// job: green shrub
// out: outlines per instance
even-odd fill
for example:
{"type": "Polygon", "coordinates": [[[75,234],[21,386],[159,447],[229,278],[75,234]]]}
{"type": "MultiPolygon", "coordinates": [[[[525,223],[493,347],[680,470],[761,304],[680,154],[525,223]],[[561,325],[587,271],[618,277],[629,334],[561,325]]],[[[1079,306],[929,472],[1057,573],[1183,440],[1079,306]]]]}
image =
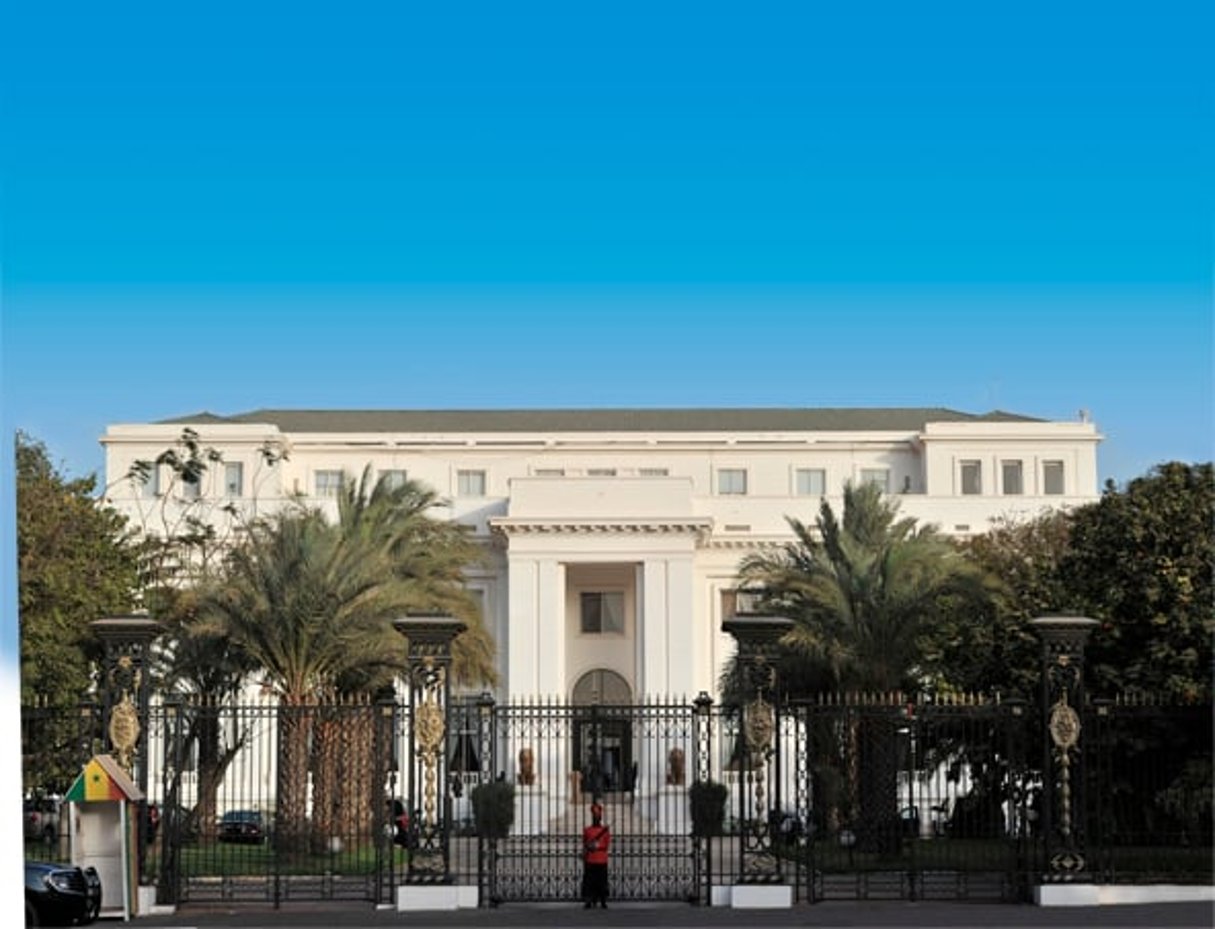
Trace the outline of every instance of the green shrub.
{"type": "Polygon", "coordinates": [[[691,810],[693,836],[706,837],[721,835],[723,831],[725,812],[725,807],[728,791],[725,785],[714,781],[695,781],[689,786],[688,793],[691,810]]]}
{"type": "Polygon", "coordinates": [[[515,789],[514,785],[506,782],[499,781],[479,785],[472,790],[471,797],[477,834],[484,838],[493,839],[505,838],[513,825],[515,789]]]}

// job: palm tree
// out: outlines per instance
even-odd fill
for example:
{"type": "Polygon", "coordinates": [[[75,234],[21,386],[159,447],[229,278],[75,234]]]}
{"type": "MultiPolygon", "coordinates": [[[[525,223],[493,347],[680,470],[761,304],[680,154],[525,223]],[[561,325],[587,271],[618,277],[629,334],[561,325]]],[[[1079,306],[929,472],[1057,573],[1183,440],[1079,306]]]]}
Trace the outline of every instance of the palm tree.
{"type": "MultiPolygon", "coordinates": [[[[338,522],[330,524],[318,511],[293,507],[251,525],[242,543],[232,550],[220,579],[206,597],[198,632],[221,632],[255,661],[280,701],[280,767],[277,823],[283,848],[302,841],[307,827],[307,789],[317,704],[341,694],[368,693],[388,683],[404,667],[405,645],[390,621],[411,611],[448,609],[469,619],[474,645],[457,651],[457,659],[469,658],[454,671],[478,680],[492,673],[492,650],[473,603],[462,588],[462,571],[479,552],[456,525],[432,519],[427,512],[437,500],[415,483],[392,489],[379,485],[370,489],[367,473],[341,497],[338,522]]],[[[334,833],[331,818],[338,803],[332,794],[315,799],[314,837],[321,840],[334,833]]],[[[320,736],[315,755],[321,759],[317,780],[320,791],[332,790],[332,750],[320,736]]]]}
{"type": "MultiPolygon", "coordinates": [[[[468,629],[453,642],[453,678],[461,683],[485,685],[495,680],[494,647],[475,602],[463,587],[465,567],[481,558],[481,550],[458,525],[429,516],[442,502],[433,491],[412,480],[396,486],[372,481],[370,469],[365,469],[359,482],[349,482],[339,498],[337,527],[348,545],[387,548],[396,578],[411,598],[404,611],[439,611],[464,620],[468,629]]],[[[353,829],[356,835],[368,835],[383,804],[377,801],[376,785],[385,783],[386,759],[377,756],[374,717],[363,708],[375,694],[388,692],[392,674],[401,669],[361,665],[348,668],[334,683],[340,705],[322,712],[314,723],[313,782],[313,834],[316,841],[353,829]]]]}
{"type": "Polygon", "coordinates": [[[899,518],[897,502],[884,498],[876,485],[845,486],[842,519],[838,519],[830,504],[824,500],[813,528],[792,517],[787,520],[796,538],[777,551],[748,556],[739,567],[742,581],[760,587],[765,608],[794,620],[794,626],[783,644],[826,671],[825,687],[888,692],[914,685],[921,636],[956,598],[985,598],[988,589],[985,576],[932,526],[918,526],[913,518],[899,518]]]}
{"type": "MultiPolygon", "coordinates": [[[[883,497],[876,485],[845,486],[842,520],[824,500],[813,529],[795,518],[787,519],[796,538],[774,553],[749,556],[739,568],[742,581],[760,586],[765,608],[794,620],[785,640],[792,662],[800,658],[819,675],[819,689],[839,688],[888,694],[914,686],[920,659],[920,638],[959,598],[979,600],[987,595],[986,577],[932,526],[919,527],[914,519],[899,518],[897,504],[883,497]]],[[[891,721],[875,713],[849,725],[843,735],[841,770],[822,772],[824,780],[843,779],[854,787],[849,806],[859,814],[858,839],[864,846],[877,847],[890,833],[897,814],[897,769],[891,721]]]]}

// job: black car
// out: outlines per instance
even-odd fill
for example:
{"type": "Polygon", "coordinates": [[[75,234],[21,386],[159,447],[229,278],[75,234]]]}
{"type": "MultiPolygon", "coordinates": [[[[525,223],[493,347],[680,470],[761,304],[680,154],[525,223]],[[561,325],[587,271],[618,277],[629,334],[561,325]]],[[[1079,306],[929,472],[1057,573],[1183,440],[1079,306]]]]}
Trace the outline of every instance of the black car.
{"type": "Polygon", "coordinates": [[[219,824],[218,838],[220,842],[226,842],[260,844],[264,839],[266,832],[265,822],[261,812],[252,810],[234,810],[223,814],[219,824]]]}
{"type": "Polygon", "coordinates": [[[34,861],[25,861],[25,922],[27,926],[54,925],[81,925],[93,922],[99,914],[102,897],[101,883],[95,868],[34,861]]]}

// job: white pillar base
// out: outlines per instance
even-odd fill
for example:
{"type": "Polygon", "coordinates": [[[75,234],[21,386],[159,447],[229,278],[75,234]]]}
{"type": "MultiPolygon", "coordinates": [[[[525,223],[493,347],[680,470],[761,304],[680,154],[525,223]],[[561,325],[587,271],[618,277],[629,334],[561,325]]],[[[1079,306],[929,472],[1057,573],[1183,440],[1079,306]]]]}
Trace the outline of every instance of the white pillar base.
{"type": "Polygon", "coordinates": [[[511,835],[542,835],[547,833],[549,816],[551,816],[550,802],[547,790],[539,787],[516,786],[515,799],[515,815],[511,830],[511,835]]]}
{"type": "Polygon", "coordinates": [[[791,908],[793,899],[792,887],[784,884],[743,884],[730,887],[730,907],[737,909],[776,909],[791,908]]]}
{"type": "Polygon", "coordinates": [[[477,886],[471,885],[446,884],[442,885],[414,885],[404,884],[398,886],[396,896],[398,912],[419,911],[448,911],[466,908],[476,908],[479,902],[477,886]]]}

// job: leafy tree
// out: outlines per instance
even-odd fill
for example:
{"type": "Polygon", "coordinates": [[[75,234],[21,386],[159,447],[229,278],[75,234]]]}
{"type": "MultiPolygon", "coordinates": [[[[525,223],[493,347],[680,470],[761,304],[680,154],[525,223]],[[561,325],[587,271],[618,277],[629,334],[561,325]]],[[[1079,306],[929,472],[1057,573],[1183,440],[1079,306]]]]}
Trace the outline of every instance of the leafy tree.
{"type": "Polygon", "coordinates": [[[1210,463],[1193,465],[1174,462],[1160,465],[1120,490],[1110,484],[1099,502],[1073,512],[1070,550],[1059,566],[1062,583],[1074,593],[1075,604],[1103,624],[1092,640],[1088,658],[1095,688],[1109,692],[1126,689],[1164,694],[1190,703],[1211,701],[1212,637],[1215,632],[1215,471],[1210,463]]]}
{"type": "Polygon", "coordinates": [[[79,736],[73,716],[62,711],[85,699],[92,686],[94,665],[100,649],[87,624],[103,616],[130,611],[137,580],[136,558],[123,517],[110,508],[94,505],[95,478],[68,479],[53,465],[44,445],[19,431],[16,437],[16,486],[21,686],[23,706],[39,707],[28,716],[30,727],[23,750],[23,771],[26,790],[64,791],[79,771],[79,736]]]}
{"type": "Polygon", "coordinates": [[[57,706],[72,706],[86,694],[92,684],[92,661],[98,650],[87,623],[104,616],[131,610],[137,583],[137,563],[125,519],[110,507],[95,505],[96,478],[67,479],[54,467],[43,444],[19,432],[16,437],[17,521],[22,687],[23,702],[48,702],[57,706]]]}
{"type": "Polygon", "coordinates": [[[162,688],[189,695],[192,703],[186,715],[185,743],[196,746],[197,802],[184,829],[209,836],[216,829],[217,794],[225,772],[251,734],[247,727],[224,727],[225,701],[238,693],[255,666],[227,637],[194,632],[201,591],[256,510],[258,486],[287,453],[279,446],[266,442],[259,451],[257,471],[252,476],[253,495],[242,505],[201,493],[209,471],[224,461],[221,451],[204,444],[196,430],[186,427],[176,442],[153,458],[136,460],[118,483],[127,483],[133,492],[127,500],[134,508],[142,606],[165,625],[154,652],[153,672],[162,688]],[[158,492],[148,496],[142,488],[155,478],[158,492]]]}
{"type": "Polygon", "coordinates": [[[1074,596],[1060,574],[1060,564],[1069,553],[1071,516],[1063,511],[1052,511],[1031,520],[1000,520],[989,532],[958,543],[960,551],[987,577],[992,595],[987,601],[970,598],[954,601],[926,631],[922,639],[924,665],[935,691],[1016,695],[1031,699],[1037,697],[1041,643],[1028,620],[1074,606],[1074,596]]]}

